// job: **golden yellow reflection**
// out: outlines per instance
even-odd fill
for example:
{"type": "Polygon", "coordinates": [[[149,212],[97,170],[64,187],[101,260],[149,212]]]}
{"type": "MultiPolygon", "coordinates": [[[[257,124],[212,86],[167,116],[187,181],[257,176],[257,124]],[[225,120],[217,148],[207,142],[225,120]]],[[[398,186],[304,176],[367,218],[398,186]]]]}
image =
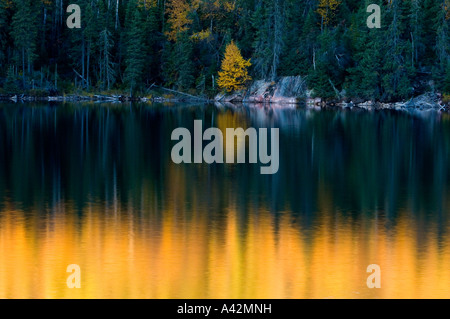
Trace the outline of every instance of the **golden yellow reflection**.
{"type": "Polygon", "coordinates": [[[319,223],[309,230],[304,230],[286,211],[277,219],[264,209],[252,212],[244,223],[234,208],[229,208],[221,220],[210,221],[206,214],[188,213],[178,208],[171,208],[159,215],[135,216],[132,209],[124,207],[89,206],[80,218],[69,204],[61,205],[46,216],[34,217],[8,206],[0,215],[0,298],[411,298],[450,298],[450,246],[448,241],[438,243],[433,231],[418,240],[416,224],[408,221],[407,212],[402,212],[395,226],[387,231],[381,222],[353,223],[341,214],[320,214],[319,223]],[[366,284],[367,275],[366,269],[369,264],[378,264],[381,268],[382,289],[369,289],[366,284]],[[81,268],[81,289],[69,289],[66,284],[68,264],[78,264],[81,268]]]}

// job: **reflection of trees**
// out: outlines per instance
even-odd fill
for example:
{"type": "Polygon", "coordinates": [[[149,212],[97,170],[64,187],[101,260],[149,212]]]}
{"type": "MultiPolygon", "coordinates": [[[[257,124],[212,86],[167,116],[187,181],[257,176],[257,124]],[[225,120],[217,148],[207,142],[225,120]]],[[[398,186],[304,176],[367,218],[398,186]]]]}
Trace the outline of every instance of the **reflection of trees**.
{"type": "Polygon", "coordinates": [[[0,216],[0,298],[328,298],[448,298],[450,294],[448,285],[450,244],[448,236],[442,241],[433,235],[437,228],[436,224],[418,241],[418,223],[410,219],[406,211],[399,212],[398,223],[389,230],[383,229],[381,221],[362,220],[365,225],[353,223],[352,218],[341,213],[331,214],[324,212],[318,216],[317,224],[306,233],[298,228],[287,213],[281,215],[276,226],[269,211],[252,211],[247,220],[246,232],[240,230],[242,222],[235,208],[229,207],[221,220],[212,220],[195,208],[189,211],[172,203],[158,215],[139,216],[134,209],[121,205],[106,206],[102,203],[91,203],[84,208],[82,219],[77,214],[78,209],[70,203],[60,203],[45,215],[38,218],[34,210],[24,211],[16,209],[9,203],[3,203],[5,211],[0,216]],[[372,263],[380,264],[382,271],[383,289],[367,289],[365,268],[372,263]],[[66,266],[73,263],[80,265],[82,272],[82,289],[66,289],[66,266]]]}
{"type": "Polygon", "coordinates": [[[169,208],[189,218],[195,213],[207,214],[212,220],[222,221],[230,206],[235,208],[240,227],[245,229],[249,215],[264,211],[270,212],[277,222],[280,212],[289,212],[306,230],[315,223],[318,216],[325,211],[341,212],[357,220],[378,216],[394,223],[400,210],[407,210],[419,223],[425,232],[429,223],[436,222],[441,226],[439,236],[444,236],[448,219],[449,203],[448,198],[450,146],[450,124],[448,115],[429,113],[412,114],[393,112],[339,111],[284,108],[252,107],[235,107],[177,106],[164,108],[143,106],[104,106],[92,104],[85,107],[66,105],[62,107],[1,107],[0,113],[0,210],[6,198],[16,205],[24,208],[33,207],[42,213],[61,202],[72,202],[81,215],[90,201],[103,202],[109,206],[131,207],[134,212],[141,215],[156,214],[169,208]],[[192,129],[194,119],[203,119],[204,128],[215,126],[225,131],[227,127],[280,127],[280,172],[273,176],[259,175],[259,164],[174,165],[170,159],[170,150],[173,145],[169,135],[174,128],[182,126],[192,129]]]}
{"type": "Polygon", "coordinates": [[[54,296],[69,297],[66,289],[52,290],[67,274],[54,271],[73,262],[87,268],[89,287],[82,296],[153,297],[297,297],[355,297],[365,279],[364,267],[373,262],[379,263],[392,284],[376,297],[394,296],[413,297],[435,296],[436,291],[448,298],[448,239],[450,132],[449,115],[419,115],[391,112],[318,111],[302,109],[226,108],[187,106],[164,108],[141,106],[105,107],[98,105],[83,107],[0,107],[0,270],[0,297],[24,294],[28,297],[54,296]],[[192,128],[194,119],[203,119],[205,127],[280,127],[280,172],[273,176],[260,176],[259,165],[199,165],[175,165],[170,161],[171,130],[180,126],[192,128]],[[417,280],[417,268],[422,276],[417,280]]]}

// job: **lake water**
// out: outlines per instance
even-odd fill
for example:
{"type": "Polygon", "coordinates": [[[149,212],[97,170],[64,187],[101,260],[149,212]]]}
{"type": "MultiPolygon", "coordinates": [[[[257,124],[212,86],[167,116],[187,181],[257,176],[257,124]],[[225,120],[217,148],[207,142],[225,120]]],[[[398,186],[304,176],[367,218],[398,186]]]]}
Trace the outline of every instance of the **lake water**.
{"type": "Polygon", "coordinates": [[[450,298],[450,115],[433,112],[410,113],[393,111],[319,110],[305,108],[223,107],[208,105],[179,105],[163,106],[115,104],[0,104],[0,298],[450,298]],[[193,128],[193,120],[203,119],[204,127],[218,127],[224,132],[227,127],[280,127],[280,161],[278,174],[260,175],[260,164],[174,164],[171,159],[171,132],[178,127],[193,128]],[[69,264],[78,264],[81,270],[81,289],[69,289],[66,284],[69,264]],[[378,264],[381,270],[381,288],[368,289],[366,282],[369,264],[378,264]]]}

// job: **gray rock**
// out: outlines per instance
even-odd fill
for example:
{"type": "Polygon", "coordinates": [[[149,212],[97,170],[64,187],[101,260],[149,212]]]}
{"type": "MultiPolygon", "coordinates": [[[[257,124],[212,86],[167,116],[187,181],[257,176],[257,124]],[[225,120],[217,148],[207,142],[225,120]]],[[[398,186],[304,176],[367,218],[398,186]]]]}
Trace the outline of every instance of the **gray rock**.
{"type": "Polygon", "coordinates": [[[254,81],[246,92],[237,92],[230,94],[219,94],[215,97],[215,101],[228,102],[238,102],[240,101],[252,103],[269,103],[292,104],[297,104],[299,98],[305,98],[307,89],[305,79],[300,76],[291,76],[287,77],[280,77],[276,82],[271,82],[262,80],[254,81]]]}
{"type": "Polygon", "coordinates": [[[439,109],[443,107],[439,104],[439,97],[437,94],[429,92],[414,98],[405,103],[404,103],[403,107],[407,108],[426,109],[439,109]]]}

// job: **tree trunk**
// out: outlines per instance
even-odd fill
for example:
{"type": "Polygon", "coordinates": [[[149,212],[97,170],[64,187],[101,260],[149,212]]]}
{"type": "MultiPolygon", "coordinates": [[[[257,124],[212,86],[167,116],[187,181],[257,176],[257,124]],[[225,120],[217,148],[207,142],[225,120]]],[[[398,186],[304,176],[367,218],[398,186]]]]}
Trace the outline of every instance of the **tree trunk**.
{"type": "Polygon", "coordinates": [[[119,19],[119,14],[118,16],[119,10],[119,0],[116,0],[116,16],[115,27],[116,31],[118,29],[119,19]]]}
{"type": "MultiPolygon", "coordinates": [[[[81,62],[82,70],[81,74],[83,79],[85,78],[85,44],[84,33],[82,36],[82,51],[81,62]]],[[[82,87],[84,87],[84,80],[82,83],[82,87]]]]}
{"type": "Polygon", "coordinates": [[[89,72],[90,74],[90,43],[88,43],[87,56],[87,66],[86,73],[87,85],[87,89],[89,89],[90,85],[89,72]]]}
{"type": "Polygon", "coordinates": [[[58,66],[56,63],[55,68],[55,77],[54,82],[55,90],[57,90],[57,70],[58,66]]]}
{"type": "Polygon", "coordinates": [[[23,47],[22,50],[22,68],[23,72],[22,76],[23,82],[23,86],[25,89],[25,47],[23,47]]]}

